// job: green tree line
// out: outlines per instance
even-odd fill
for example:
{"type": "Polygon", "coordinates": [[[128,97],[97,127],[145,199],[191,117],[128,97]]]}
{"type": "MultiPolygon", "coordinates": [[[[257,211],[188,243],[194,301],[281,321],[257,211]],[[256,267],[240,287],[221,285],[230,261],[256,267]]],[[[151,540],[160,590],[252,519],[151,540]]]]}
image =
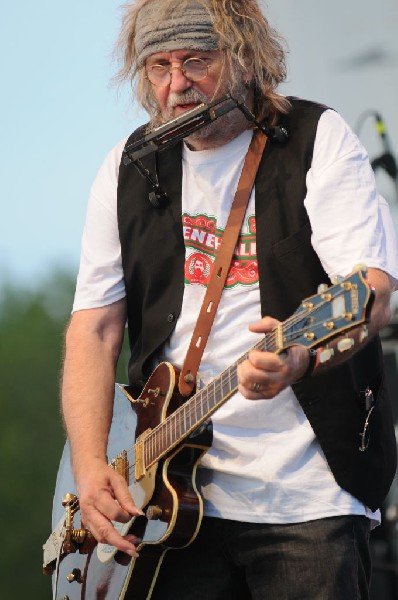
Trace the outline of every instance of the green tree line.
{"type": "MultiPolygon", "coordinates": [[[[0,597],[9,600],[17,600],[28,597],[34,600],[46,600],[51,598],[51,579],[42,575],[42,546],[51,531],[51,515],[53,494],[57,470],[65,439],[59,407],[59,382],[62,359],[64,332],[70,316],[74,286],[74,278],[66,272],[55,272],[34,289],[10,283],[2,286],[0,290],[0,342],[1,422],[0,453],[2,465],[0,482],[1,514],[2,527],[0,597]]],[[[119,381],[126,381],[122,359],[118,373],[119,381]]]]}

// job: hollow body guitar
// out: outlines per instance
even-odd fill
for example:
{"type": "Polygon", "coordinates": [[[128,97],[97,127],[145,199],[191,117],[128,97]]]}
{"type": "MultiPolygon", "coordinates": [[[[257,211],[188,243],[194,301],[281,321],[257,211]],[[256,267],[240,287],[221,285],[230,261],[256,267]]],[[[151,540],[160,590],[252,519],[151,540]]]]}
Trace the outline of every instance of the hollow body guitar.
{"type": "Polygon", "coordinates": [[[78,499],[72,496],[77,493],[71,467],[69,442],[65,446],[59,469],[54,497],[53,522],[53,541],[58,536],[54,533],[58,530],[61,555],[53,576],[54,599],[124,599],[129,588],[134,590],[133,598],[138,600],[149,598],[164,554],[169,548],[180,548],[190,543],[197,534],[202,516],[202,500],[196,489],[194,473],[200,456],[210,447],[212,439],[211,422],[206,422],[179,443],[163,458],[150,465],[152,453],[160,454],[165,443],[168,447],[175,434],[165,428],[157,439],[143,443],[149,431],[154,431],[183,401],[174,387],[178,373],[170,363],[161,363],[151,377],[137,402],[133,400],[125,387],[116,385],[113,416],[108,445],[108,456],[115,457],[110,465],[127,478],[130,491],[137,506],[145,510],[146,516],[132,519],[128,524],[114,523],[122,534],[129,532],[141,537],[142,541],[137,547],[140,555],[139,559],[133,559],[109,546],[86,539],[79,545],[79,540],[72,540],[72,546],[69,553],[67,524],[65,522],[63,502],[66,494],[71,494],[69,510],[73,513],[72,537],[77,538],[76,532],[83,530],[79,515],[78,499]],[[131,444],[136,437],[137,444],[131,444]]]}
{"type": "MultiPolygon", "coordinates": [[[[169,363],[161,363],[152,374],[139,398],[131,398],[128,387],[116,385],[113,416],[108,445],[108,456],[113,458],[110,465],[125,477],[136,505],[146,514],[132,519],[126,524],[114,523],[122,535],[130,532],[143,540],[137,547],[140,557],[135,559],[93,539],[80,521],[79,504],[71,466],[69,444],[65,445],[58,474],[53,506],[53,531],[44,546],[44,573],[53,575],[53,600],[120,600],[130,598],[145,600],[151,596],[165,551],[181,548],[191,543],[198,533],[202,517],[202,501],[195,484],[196,469],[201,457],[211,447],[212,437],[210,416],[237,391],[237,365],[246,358],[247,352],[205,387],[186,400],[178,392],[178,370],[169,363]]],[[[349,330],[363,325],[361,338],[365,337],[373,293],[364,279],[363,267],[331,287],[324,286],[312,297],[305,299],[294,314],[256,344],[253,348],[279,353],[294,345],[302,345],[308,348],[323,346],[323,360],[328,360],[333,352],[327,345],[327,341],[341,334],[346,334],[337,345],[340,352],[350,349],[354,342],[348,335],[349,330]]]]}

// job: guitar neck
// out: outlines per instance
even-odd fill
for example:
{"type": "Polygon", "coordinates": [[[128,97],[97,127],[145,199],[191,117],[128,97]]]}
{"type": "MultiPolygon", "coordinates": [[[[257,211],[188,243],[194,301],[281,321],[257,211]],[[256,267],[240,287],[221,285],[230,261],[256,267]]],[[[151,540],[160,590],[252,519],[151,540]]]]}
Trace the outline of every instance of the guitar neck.
{"type": "Polygon", "coordinates": [[[196,393],[167,418],[148,434],[142,442],[143,446],[138,454],[143,457],[146,470],[157,462],[203,423],[209,419],[213,413],[217,410],[237,391],[238,385],[237,366],[246,359],[251,351],[256,349],[274,352],[280,351],[278,341],[284,337],[283,330],[293,321],[293,317],[286,321],[276,330],[266,335],[249,350],[207,385],[196,393]]]}
{"type": "MultiPolygon", "coordinates": [[[[206,386],[188,400],[156,427],[137,440],[136,445],[136,454],[143,469],[139,468],[136,472],[142,473],[158,461],[203,423],[235,393],[238,387],[237,366],[245,359],[252,350],[256,349],[279,353],[296,344],[310,348],[315,347],[368,321],[369,313],[372,302],[373,293],[364,279],[365,272],[363,268],[358,268],[353,274],[331,286],[320,286],[319,293],[304,300],[293,315],[280,324],[206,386]]],[[[343,346],[343,350],[352,345],[350,340],[348,346],[343,346]]]]}

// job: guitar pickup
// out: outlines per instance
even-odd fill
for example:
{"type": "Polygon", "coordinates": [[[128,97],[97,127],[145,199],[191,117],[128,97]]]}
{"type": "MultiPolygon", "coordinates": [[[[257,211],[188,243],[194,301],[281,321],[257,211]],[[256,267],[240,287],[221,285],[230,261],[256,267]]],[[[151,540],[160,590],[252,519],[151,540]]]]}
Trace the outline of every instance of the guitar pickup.
{"type": "Polygon", "coordinates": [[[147,471],[146,466],[144,452],[144,444],[145,440],[151,432],[151,429],[148,429],[142,433],[137,439],[135,445],[135,478],[137,482],[145,476],[147,471]]]}
{"type": "Polygon", "coordinates": [[[129,484],[129,462],[127,458],[127,451],[125,450],[122,452],[111,461],[110,465],[116,472],[124,477],[125,481],[129,484]]]}

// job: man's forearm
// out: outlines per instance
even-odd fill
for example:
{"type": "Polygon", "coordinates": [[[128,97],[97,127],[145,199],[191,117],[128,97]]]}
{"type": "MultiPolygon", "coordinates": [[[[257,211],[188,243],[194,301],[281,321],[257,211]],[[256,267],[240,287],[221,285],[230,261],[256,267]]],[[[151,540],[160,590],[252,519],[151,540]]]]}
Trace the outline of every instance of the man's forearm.
{"type": "Polygon", "coordinates": [[[84,470],[86,464],[94,459],[106,460],[106,450],[108,433],[112,416],[115,375],[115,371],[123,337],[123,325],[119,326],[113,317],[108,323],[108,314],[116,318],[119,311],[107,308],[101,315],[102,309],[81,311],[73,316],[66,335],[66,346],[62,382],[62,411],[72,451],[74,470],[84,470]]]}

